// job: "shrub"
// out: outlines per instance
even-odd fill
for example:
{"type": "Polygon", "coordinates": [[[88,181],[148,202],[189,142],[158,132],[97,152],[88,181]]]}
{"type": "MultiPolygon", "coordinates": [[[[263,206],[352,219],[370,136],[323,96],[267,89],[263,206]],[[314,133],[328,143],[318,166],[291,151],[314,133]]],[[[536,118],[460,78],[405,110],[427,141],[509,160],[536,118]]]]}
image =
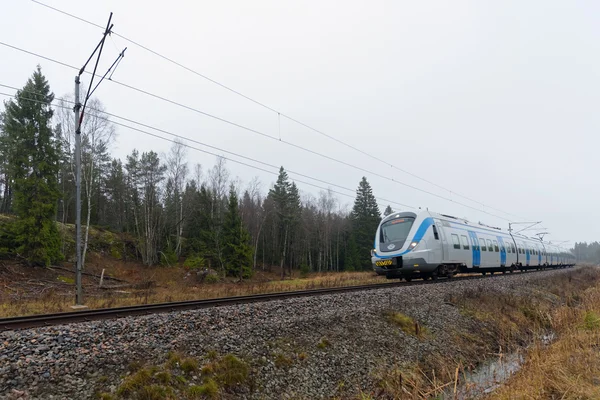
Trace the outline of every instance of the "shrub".
{"type": "Polygon", "coordinates": [[[215,274],[207,274],[204,279],[203,282],[208,284],[212,284],[217,283],[220,281],[219,276],[215,274]]]}
{"type": "Polygon", "coordinates": [[[188,269],[194,270],[199,269],[205,266],[205,258],[200,255],[195,255],[188,257],[184,262],[184,267],[188,269]]]}
{"type": "Polygon", "coordinates": [[[167,248],[162,252],[160,252],[160,259],[161,265],[169,267],[172,266],[176,265],[178,261],[178,257],[175,251],[170,244],[169,244],[167,248]]]}
{"type": "Polygon", "coordinates": [[[300,276],[304,278],[306,278],[309,274],[311,271],[311,270],[310,266],[304,263],[300,265],[300,276]]]}

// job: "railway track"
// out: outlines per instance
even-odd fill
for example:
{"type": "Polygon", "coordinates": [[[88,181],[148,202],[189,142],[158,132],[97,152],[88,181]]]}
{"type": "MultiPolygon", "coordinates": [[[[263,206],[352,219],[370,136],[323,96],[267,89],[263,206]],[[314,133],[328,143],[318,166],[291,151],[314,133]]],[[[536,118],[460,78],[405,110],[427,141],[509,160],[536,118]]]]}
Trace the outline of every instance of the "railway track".
{"type": "MultiPolygon", "coordinates": [[[[79,311],[16,317],[0,318],[0,332],[11,330],[17,330],[96,320],[120,318],[130,316],[138,316],[177,311],[206,308],[230,305],[304,297],[368,290],[372,290],[388,288],[441,283],[447,281],[447,279],[425,281],[403,282],[398,281],[387,283],[304,290],[240,296],[221,298],[184,301],[99,309],[88,309],[79,311]]],[[[493,278],[490,276],[484,276],[479,275],[466,275],[453,277],[452,281],[493,278]]]]}

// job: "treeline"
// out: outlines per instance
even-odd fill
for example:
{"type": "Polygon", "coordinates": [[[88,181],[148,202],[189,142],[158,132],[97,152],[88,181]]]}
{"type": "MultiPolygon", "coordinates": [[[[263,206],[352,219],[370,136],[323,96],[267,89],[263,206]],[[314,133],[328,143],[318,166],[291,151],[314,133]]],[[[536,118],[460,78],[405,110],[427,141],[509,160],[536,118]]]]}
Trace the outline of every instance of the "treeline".
{"type": "MultiPolygon", "coordinates": [[[[115,137],[115,130],[98,100],[92,100],[82,128],[82,211],[84,254],[87,248],[88,226],[100,226],[119,232],[126,232],[135,238],[139,259],[146,265],[163,264],[168,265],[183,261],[195,267],[209,267],[229,275],[248,277],[256,270],[278,266],[283,276],[295,268],[310,271],[335,271],[369,269],[373,236],[381,216],[370,185],[364,177],[360,181],[352,210],[346,212],[330,191],[320,193],[317,198],[301,193],[282,166],[276,181],[268,191],[262,191],[260,182],[256,179],[243,189],[238,179],[231,178],[224,159],[218,158],[214,166],[206,170],[199,164],[190,167],[185,145],[175,142],[168,153],[161,156],[153,151],[140,153],[135,150],[123,160],[111,157],[110,149],[115,137]]],[[[67,224],[75,222],[75,193],[74,120],[71,103],[60,101],[51,106],[54,96],[39,67],[14,99],[5,102],[5,110],[0,116],[0,212],[16,214],[16,223],[0,228],[0,255],[23,258],[31,264],[48,265],[62,261],[61,240],[55,221],[67,224]]]]}
{"type": "Polygon", "coordinates": [[[571,250],[576,257],[577,261],[586,262],[597,264],[600,264],[600,243],[596,241],[588,244],[587,242],[575,243],[574,248],[571,250]]]}

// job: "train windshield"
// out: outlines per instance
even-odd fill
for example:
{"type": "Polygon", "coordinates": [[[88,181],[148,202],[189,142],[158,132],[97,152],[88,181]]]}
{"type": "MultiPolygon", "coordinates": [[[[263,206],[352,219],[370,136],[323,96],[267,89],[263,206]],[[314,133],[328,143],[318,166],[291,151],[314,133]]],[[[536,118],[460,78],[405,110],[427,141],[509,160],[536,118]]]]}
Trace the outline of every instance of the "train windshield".
{"type": "Polygon", "coordinates": [[[389,252],[399,250],[404,244],[408,236],[410,230],[414,222],[414,218],[408,217],[403,217],[387,221],[381,226],[380,233],[380,247],[383,252],[389,252]]]}

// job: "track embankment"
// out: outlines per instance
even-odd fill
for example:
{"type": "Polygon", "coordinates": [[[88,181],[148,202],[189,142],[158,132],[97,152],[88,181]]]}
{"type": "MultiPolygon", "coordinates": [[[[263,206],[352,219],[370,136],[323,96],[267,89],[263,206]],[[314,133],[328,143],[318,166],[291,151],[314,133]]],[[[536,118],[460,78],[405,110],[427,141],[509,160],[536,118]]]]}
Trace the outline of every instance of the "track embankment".
{"type": "MultiPolygon", "coordinates": [[[[350,398],[360,393],[393,397],[394,386],[388,383],[398,380],[399,367],[404,371],[404,382],[418,382],[412,366],[417,365],[424,370],[443,360],[448,370],[438,369],[438,379],[454,371],[451,362],[467,364],[482,361],[486,354],[512,342],[519,345],[527,342],[527,331],[517,326],[512,333],[461,304],[461,299],[489,295],[528,299],[541,297],[560,302],[560,294],[546,294],[549,282],[578,280],[581,268],[499,276],[489,279],[460,280],[441,284],[407,285],[376,290],[357,291],[228,305],[217,307],[75,323],[0,333],[0,397],[29,399],[96,398],[104,392],[104,398],[134,398],[142,393],[155,393],[158,398],[201,398],[206,395],[227,398],[350,398]]],[[[513,306],[497,303],[498,308],[513,306]]]]}

